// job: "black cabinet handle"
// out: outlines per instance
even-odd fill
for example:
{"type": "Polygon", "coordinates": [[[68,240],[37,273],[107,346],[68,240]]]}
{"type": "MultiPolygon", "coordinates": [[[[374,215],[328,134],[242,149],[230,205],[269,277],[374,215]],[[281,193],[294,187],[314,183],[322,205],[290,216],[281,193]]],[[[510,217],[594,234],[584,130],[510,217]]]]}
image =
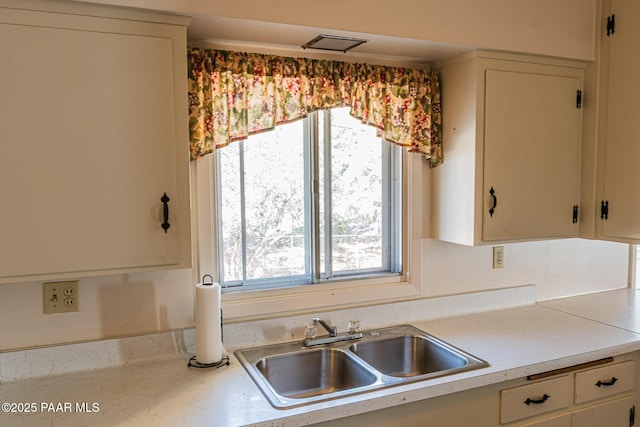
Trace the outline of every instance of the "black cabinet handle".
{"type": "Polygon", "coordinates": [[[608,201],[603,201],[605,200],[601,201],[601,219],[606,220],[608,219],[608,201]]]}
{"type": "Polygon", "coordinates": [[[168,222],[169,218],[169,210],[168,203],[170,199],[165,192],[164,194],[161,199],[160,199],[163,204],[163,217],[164,221],[161,226],[162,226],[163,230],[167,233],[167,231],[170,227],[170,223],[168,222]]]}
{"type": "Polygon", "coordinates": [[[489,192],[493,199],[493,203],[491,208],[489,210],[490,216],[492,217],[495,211],[495,209],[497,205],[497,198],[495,194],[495,191],[493,187],[492,186],[489,192]]]}
{"type": "Polygon", "coordinates": [[[599,380],[595,385],[598,387],[606,386],[604,387],[606,387],[614,385],[618,380],[616,377],[612,377],[610,381],[608,382],[603,382],[599,380]]]}
{"type": "Polygon", "coordinates": [[[546,394],[544,394],[541,399],[534,399],[528,398],[523,402],[527,405],[534,404],[542,404],[545,402],[550,398],[550,396],[546,394]]]}

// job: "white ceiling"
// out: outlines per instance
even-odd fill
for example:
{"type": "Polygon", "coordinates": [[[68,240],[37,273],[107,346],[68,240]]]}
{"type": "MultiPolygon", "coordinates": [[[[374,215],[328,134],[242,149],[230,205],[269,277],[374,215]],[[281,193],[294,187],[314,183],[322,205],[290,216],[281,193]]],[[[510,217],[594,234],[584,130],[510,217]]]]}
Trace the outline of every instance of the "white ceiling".
{"type": "Polygon", "coordinates": [[[368,42],[353,49],[345,54],[340,52],[330,53],[332,57],[346,57],[371,61],[375,60],[393,63],[424,64],[451,57],[469,50],[474,47],[431,42],[420,40],[308,27],[212,16],[194,16],[188,32],[190,42],[203,42],[225,49],[241,49],[258,52],[282,52],[292,56],[327,56],[327,52],[319,50],[304,50],[300,46],[321,34],[344,36],[366,39],[368,42]]]}

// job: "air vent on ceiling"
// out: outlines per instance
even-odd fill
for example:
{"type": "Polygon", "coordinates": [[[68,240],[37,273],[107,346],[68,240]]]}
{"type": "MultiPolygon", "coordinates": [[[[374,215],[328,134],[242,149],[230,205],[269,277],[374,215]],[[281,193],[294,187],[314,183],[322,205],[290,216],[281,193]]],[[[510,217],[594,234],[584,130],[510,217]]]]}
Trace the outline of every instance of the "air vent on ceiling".
{"type": "Polygon", "coordinates": [[[308,48],[325,50],[345,52],[367,42],[367,40],[347,37],[328,35],[320,35],[301,46],[304,50],[308,48]]]}

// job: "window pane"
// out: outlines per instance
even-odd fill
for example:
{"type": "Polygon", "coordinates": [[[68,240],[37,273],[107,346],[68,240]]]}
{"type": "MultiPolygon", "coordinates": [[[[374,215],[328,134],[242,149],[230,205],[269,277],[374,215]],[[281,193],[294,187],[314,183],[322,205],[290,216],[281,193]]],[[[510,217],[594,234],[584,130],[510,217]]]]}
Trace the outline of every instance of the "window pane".
{"type": "Polygon", "coordinates": [[[218,209],[218,219],[221,224],[219,228],[221,235],[221,244],[219,248],[222,254],[221,274],[225,281],[235,281],[242,280],[243,276],[242,237],[240,175],[240,148],[243,143],[236,143],[216,151],[218,158],[218,202],[221,209],[218,209]]]}
{"type": "Polygon", "coordinates": [[[332,171],[331,175],[332,213],[332,262],[333,272],[367,269],[383,269],[382,255],[383,251],[382,224],[382,143],[374,128],[360,123],[349,115],[348,108],[331,110],[331,145],[332,171]]]}
{"type": "Polygon", "coordinates": [[[222,281],[256,280],[284,276],[304,275],[307,270],[305,262],[306,256],[304,182],[304,144],[303,121],[279,126],[276,130],[253,135],[241,143],[235,143],[220,150],[220,204],[224,265],[222,281]],[[244,273],[242,268],[243,258],[246,265],[244,273]],[[243,223],[245,232],[241,232],[243,223]],[[243,167],[244,174],[239,174],[243,167]]]}
{"type": "Polygon", "coordinates": [[[635,253],[635,257],[632,261],[632,266],[631,266],[635,271],[635,278],[633,287],[637,289],[640,289],[640,245],[634,245],[635,253]]]}
{"type": "Polygon", "coordinates": [[[247,245],[247,279],[254,279],[281,276],[305,274],[305,256],[304,147],[303,121],[297,121],[290,124],[280,126],[275,130],[250,137],[245,144],[245,190],[247,245]]]}
{"type": "Polygon", "coordinates": [[[326,273],[331,272],[330,261],[330,257],[326,257],[330,247],[330,243],[326,240],[331,237],[327,235],[326,224],[326,216],[328,213],[326,207],[330,202],[327,198],[331,195],[325,191],[326,185],[326,181],[331,179],[327,175],[331,171],[325,169],[325,164],[330,164],[330,158],[325,158],[328,156],[325,135],[326,126],[330,126],[330,122],[327,118],[329,114],[325,111],[320,111],[317,116],[318,121],[317,130],[318,154],[317,152],[318,174],[318,202],[319,211],[318,220],[319,224],[318,228],[319,232],[318,240],[319,244],[319,255],[320,275],[326,278],[326,273]]]}

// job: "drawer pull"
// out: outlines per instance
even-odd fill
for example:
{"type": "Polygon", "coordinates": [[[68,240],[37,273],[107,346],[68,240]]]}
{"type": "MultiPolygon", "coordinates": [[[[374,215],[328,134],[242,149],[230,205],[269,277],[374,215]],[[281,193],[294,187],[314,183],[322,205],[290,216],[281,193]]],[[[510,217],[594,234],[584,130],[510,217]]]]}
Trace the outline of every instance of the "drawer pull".
{"type": "Polygon", "coordinates": [[[534,399],[528,398],[523,402],[527,405],[534,404],[542,404],[545,402],[550,398],[550,396],[546,394],[544,394],[541,399],[534,399]]]}
{"type": "Polygon", "coordinates": [[[616,377],[612,377],[610,381],[608,382],[603,382],[599,380],[595,385],[598,387],[605,386],[611,386],[615,384],[618,380],[616,377]]]}

